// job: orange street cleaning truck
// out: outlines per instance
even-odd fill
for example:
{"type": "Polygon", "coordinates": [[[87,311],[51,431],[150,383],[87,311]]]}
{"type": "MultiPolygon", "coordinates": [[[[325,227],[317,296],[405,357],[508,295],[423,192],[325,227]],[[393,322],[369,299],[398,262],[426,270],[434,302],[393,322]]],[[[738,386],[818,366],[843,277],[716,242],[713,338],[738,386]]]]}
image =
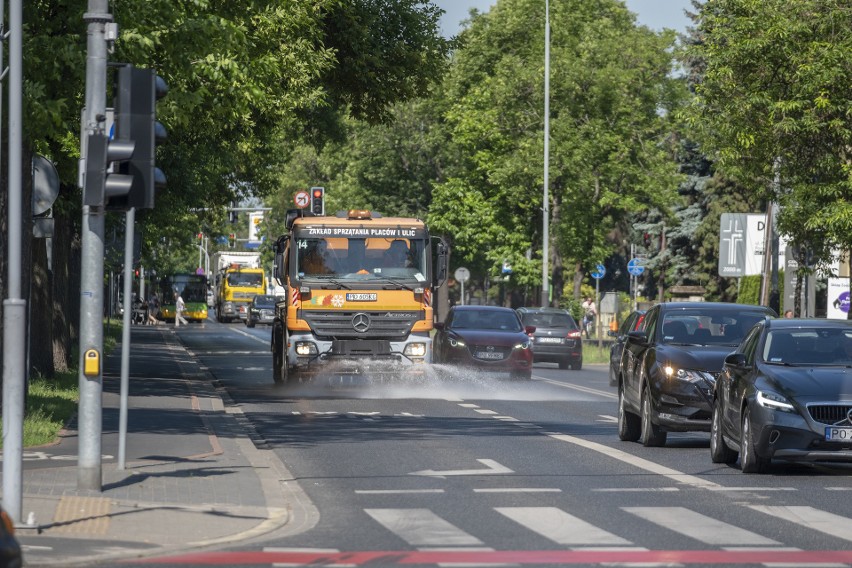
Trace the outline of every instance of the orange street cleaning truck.
{"type": "Polygon", "coordinates": [[[294,377],[325,375],[401,375],[431,361],[432,350],[430,333],[433,328],[433,292],[446,280],[449,251],[443,239],[432,239],[423,221],[415,218],[383,217],[368,210],[352,210],[332,216],[315,215],[303,210],[292,210],[287,213],[286,233],[276,240],[273,277],[287,291],[276,307],[276,315],[272,330],[273,378],[278,383],[292,381],[294,377]]]}
{"type": "Polygon", "coordinates": [[[252,252],[216,252],[210,260],[214,271],[214,300],[216,311],[216,319],[221,323],[226,323],[238,318],[243,320],[246,318],[248,305],[256,294],[266,294],[267,287],[265,274],[261,266],[260,254],[252,252]]]}

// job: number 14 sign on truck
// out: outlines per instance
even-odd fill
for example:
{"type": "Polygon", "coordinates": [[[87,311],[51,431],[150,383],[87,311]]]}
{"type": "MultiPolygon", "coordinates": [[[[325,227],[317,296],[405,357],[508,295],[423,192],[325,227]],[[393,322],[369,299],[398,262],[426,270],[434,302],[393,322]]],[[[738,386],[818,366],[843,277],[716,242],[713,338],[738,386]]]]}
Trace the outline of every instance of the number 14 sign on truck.
{"type": "Polygon", "coordinates": [[[332,216],[314,215],[303,209],[288,210],[286,233],[276,240],[273,277],[287,292],[278,302],[272,331],[273,377],[278,384],[321,374],[330,375],[404,376],[423,372],[423,364],[431,361],[431,332],[433,325],[433,291],[445,281],[448,268],[448,246],[439,238],[433,256],[432,239],[424,223],[420,219],[395,217],[385,218],[368,210],[351,210],[332,216]]]}

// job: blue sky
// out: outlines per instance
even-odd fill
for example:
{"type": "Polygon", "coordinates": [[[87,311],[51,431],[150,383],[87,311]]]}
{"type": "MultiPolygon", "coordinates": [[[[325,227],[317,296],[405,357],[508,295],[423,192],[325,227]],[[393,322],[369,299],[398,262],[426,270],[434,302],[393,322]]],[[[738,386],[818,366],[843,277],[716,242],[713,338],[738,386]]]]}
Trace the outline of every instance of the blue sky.
{"type": "MultiPolygon", "coordinates": [[[[684,14],[684,9],[693,9],[690,0],[625,0],[628,9],[636,14],[638,22],[653,29],[671,28],[679,32],[685,32],[690,21],[684,14]]],[[[471,7],[485,13],[496,0],[431,0],[446,12],[442,20],[442,31],[446,37],[459,31],[459,22],[466,18],[471,7]]],[[[559,0],[551,0],[552,3],[559,0]]]]}

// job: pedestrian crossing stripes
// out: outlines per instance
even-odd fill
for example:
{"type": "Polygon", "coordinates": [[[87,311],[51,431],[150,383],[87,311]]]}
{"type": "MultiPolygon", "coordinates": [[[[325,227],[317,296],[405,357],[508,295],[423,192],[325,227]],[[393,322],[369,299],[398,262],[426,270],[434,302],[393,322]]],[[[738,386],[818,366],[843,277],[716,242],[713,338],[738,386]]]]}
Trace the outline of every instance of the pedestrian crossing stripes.
{"type": "MultiPolygon", "coordinates": [[[[696,545],[718,547],[728,550],[799,550],[768,536],[685,507],[625,507],[619,509],[643,522],[689,539],[677,541],[686,549],[696,545]]],[[[600,527],[558,507],[494,507],[493,511],[523,528],[561,546],[582,549],[646,550],[649,543],[637,542],[614,532],[608,527],[600,527]]],[[[457,526],[428,508],[370,508],[364,510],[372,519],[410,545],[421,550],[425,548],[483,547],[493,543],[485,542],[475,535],[476,528],[457,526]]],[[[813,531],[848,541],[852,540],[852,519],[811,507],[747,505],[743,510],[752,510],[813,531]]],[[[778,529],[760,524],[777,539],[778,529]]],[[[640,533],[648,533],[645,528],[640,533]]]]}

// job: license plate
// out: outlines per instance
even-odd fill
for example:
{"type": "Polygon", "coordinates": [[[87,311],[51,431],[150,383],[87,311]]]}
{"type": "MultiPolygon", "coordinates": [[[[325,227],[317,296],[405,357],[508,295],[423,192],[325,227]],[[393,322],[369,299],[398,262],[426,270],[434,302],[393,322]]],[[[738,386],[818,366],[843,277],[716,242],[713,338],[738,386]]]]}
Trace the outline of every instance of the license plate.
{"type": "Polygon", "coordinates": [[[541,343],[550,343],[557,344],[562,343],[562,338],[554,337],[540,337],[542,338],[538,338],[538,342],[541,343]]]}
{"type": "Polygon", "coordinates": [[[377,301],[377,293],[346,293],[346,301],[353,302],[373,302],[377,301]]]}
{"type": "Polygon", "coordinates": [[[499,352],[478,352],[474,355],[479,359],[498,360],[503,359],[503,354],[499,352]]]}
{"type": "Polygon", "coordinates": [[[826,440],[835,441],[852,441],[852,428],[834,427],[825,427],[825,436],[826,440]]]}

